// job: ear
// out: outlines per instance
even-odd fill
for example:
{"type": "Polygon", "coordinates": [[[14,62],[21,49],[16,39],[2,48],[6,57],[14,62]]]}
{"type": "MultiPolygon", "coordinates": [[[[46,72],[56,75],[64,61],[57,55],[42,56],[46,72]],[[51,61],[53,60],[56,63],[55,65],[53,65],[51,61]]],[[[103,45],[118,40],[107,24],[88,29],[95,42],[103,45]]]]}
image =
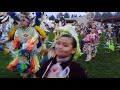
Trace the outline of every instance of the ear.
{"type": "Polygon", "coordinates": [[[75,54],[77,49],[75,48],[74,47],[71,53],[74,54],[75,54]]]}

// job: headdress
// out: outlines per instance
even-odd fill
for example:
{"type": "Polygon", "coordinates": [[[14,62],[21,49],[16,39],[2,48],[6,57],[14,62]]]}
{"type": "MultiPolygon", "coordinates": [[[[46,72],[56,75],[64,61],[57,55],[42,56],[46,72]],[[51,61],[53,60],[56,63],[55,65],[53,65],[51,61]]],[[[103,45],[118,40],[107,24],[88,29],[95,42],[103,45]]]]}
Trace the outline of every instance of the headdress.
{"type": "Polygon", "coordinates": [[[66,34],[70,34],[75,38],[77,45],[77,50],[74,56],[74,60],[75,60],[82,54],[80,50],[79,39],[78,40],[78,35],[75,30],[75,26],[69,25],[67,25],[63,27],[59,27],[55,30],[57,30],[57,36],[55,37],[55,41],[59,39],[62,35],[66,34]]]}

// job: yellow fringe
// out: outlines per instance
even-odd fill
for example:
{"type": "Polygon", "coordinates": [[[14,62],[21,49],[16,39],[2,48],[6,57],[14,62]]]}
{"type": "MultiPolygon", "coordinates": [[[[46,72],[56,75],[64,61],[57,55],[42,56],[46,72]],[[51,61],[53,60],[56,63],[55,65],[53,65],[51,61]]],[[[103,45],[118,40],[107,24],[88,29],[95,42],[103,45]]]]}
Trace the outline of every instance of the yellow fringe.
{"type": "Polygon", "coordinates": [[[35,30],[37,30],[44,40],[45,37],[46,39],[46,32],[41,28],[39,27],[41,26],[35,26],[35,30]]]}
{"type": "Polygon", "coordinates": [[[16,24],[9,32],[8,34],[8,38],[11,39],[13,38],[16,31],[18,27],[16,24]]]}

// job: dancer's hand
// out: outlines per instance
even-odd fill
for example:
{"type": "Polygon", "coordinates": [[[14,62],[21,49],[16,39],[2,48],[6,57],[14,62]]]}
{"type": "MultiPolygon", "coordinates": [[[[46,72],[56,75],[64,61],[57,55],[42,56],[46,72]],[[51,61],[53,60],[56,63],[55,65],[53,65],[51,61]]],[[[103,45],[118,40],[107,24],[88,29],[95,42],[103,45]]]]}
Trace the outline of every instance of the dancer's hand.
{"type": "Polygon", "coordinates": [[[0,45],[4,45],[5,43],[5,41],[0,41],[0,45]]]}

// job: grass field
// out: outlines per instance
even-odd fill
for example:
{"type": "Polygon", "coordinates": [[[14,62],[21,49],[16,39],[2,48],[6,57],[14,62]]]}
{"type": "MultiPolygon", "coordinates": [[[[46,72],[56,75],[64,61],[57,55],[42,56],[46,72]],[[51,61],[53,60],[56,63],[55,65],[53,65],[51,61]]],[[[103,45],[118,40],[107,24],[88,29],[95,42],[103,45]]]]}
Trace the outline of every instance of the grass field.
{"type": "MultiPolygon", "coordinates": [[[[98,52],[96,58],[95,58],[89,62],[85,62],[84,59],[85,61],[85,55],[83,55],[76,61],[81,64],[81,65],[87,72],[88,79],[89,78],[120,78],[120,53],[119,53],[116,51],[113,52],[112,50],[111,52],[106,54],[104,51],[103,45],[104,41],[104,37],[102,35],[100,44],[98,48],[98,52]]],[[[0,78],[18,78],[20,77],[19,73],[15,71],[15,72],[8,71],[6,68],[9,63],[11,59],[10,55],[8,54],[0,53],[0,78]]],[[[49,33],[49,38],[50,36],[49,40],[52,40],[53,38],[53,34],[51,33],[49,33]]],[[[81,41],[81,38],[80,39],[81,41]]]]}

